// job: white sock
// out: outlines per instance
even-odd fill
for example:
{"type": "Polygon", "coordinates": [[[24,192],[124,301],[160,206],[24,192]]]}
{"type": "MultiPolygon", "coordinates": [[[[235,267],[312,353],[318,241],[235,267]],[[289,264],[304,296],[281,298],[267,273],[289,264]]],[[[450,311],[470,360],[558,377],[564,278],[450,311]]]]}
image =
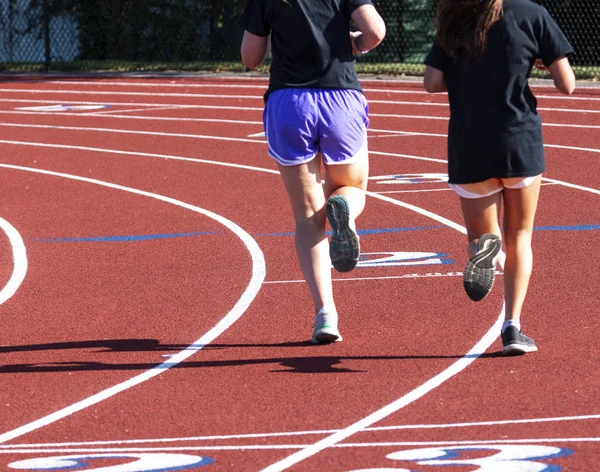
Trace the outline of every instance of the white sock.
{"type": "Polygon", "coordinates": [[[505,320],[502,326],[501,332],[504,332],[506,328],[510,326],[515,326],[519,331],[520,329],[520,322],[516,320],[505,320]]]}
{"type": "Polygon", "coordinates": [[[326,314],[329,315],[337,314],[335,307],[333,308],[331,308],[327,306],[323,306],[318,312],[316,315],[317,316],[321,315],[322,316],[326,314]]]}

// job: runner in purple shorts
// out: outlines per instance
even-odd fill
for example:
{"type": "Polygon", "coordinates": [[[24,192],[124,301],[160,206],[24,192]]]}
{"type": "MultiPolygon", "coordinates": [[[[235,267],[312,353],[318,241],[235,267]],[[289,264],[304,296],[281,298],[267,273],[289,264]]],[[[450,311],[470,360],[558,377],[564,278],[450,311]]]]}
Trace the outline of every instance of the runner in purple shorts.
{"type": "Polygon", "coordinates": [[[264,126],[270,155],[276,162],[289,198],[295,223],[295,237],[297,258],[312,297],[316,314],[311,342],[324,344],[342,340],[338,327],[338,316],[332,289],[331,265],[340,272],[352,271],[359,259],[360,247],[355,221],[364,209],[368,174],[367,128],[369,123],[367,103],[355,70],[354,55],[365,53],[377,46],[385,37],[386,25],[370,0],[247,0],[238,24],[245,29],[241,47],[242,62],[250,70],[261,64],[271,51],[270,81],[265,95],[264,126]],[[326,230],[327,219],[332,227],[331,241],[327,241],[326,230]],[[357,31],[350,31],[351,20],[358,27],[357,31]]]}

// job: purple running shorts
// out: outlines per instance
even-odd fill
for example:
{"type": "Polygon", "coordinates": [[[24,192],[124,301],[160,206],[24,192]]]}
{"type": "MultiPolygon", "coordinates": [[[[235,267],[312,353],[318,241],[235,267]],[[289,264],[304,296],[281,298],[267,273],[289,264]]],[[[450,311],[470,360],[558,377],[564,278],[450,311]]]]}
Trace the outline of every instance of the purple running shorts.
{"type": "Polygon", "coordinates": [[[272,92],[267,99],[263,115],[263,122],[270,156],[283,166],[293,166],[308,162],[321,152],[324,162],[329,165],[353,163],[367,156],[367,128],[369,124],[367,101],[361,91],[350,89],[285,88],[272,92]]]}

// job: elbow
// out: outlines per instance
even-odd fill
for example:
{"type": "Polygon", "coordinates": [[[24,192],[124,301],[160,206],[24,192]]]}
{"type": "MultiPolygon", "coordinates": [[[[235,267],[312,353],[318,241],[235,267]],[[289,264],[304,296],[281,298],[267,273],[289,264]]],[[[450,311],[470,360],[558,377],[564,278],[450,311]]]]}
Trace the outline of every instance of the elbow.
{"type": "Polygon", "coordinates": [[[263,63],[265,58],[264,56],[260,56],[256,54],[244,53],[243,51],[241,55],[242,62],[247,69],[253,69],[257,67],[263,63]]]}
{"type": "Polygon", "coordinates": [[[574,92],[576,87],[574,81],[573,83],[566,86],[563,92],[566,95],[572,95],[574,92]]]}
{"type": "Polygon", "coordinates": [[[256,61],[252,61],[247,58],[242,58],[242,62],[245,67],[250,70],[251,70],[261,64],[256,61]]]}
{"type": "Polygon", "coordinates": [[[362,46],[364,50],[371,50],[378,46],[384,39],[386,35],[387,30],[386,29],[385,23],[382,21],[376,25],[368,31],[362,32],[362,46]]]}
{"type": "Polygon", "coordinates": [[[382,21],[378,26],[378,27],[374,32],[374,40],[376,43],[376,45],[378,45],[383,41],[385,37],[387,32],[385,23],[382,21]]]}
{"type": "Polygon", "coordinates": [[[424,80],[423,84],[426,92],[431,94],[435,93],[439,93],[447,91],[446,87],[445,82],[437,82],[428,80],[424,80]]]}
{"type": "Polygon", "coordinates": [[[426,92],[431,94],[436,92],[436,90],[432,84],[426,81],[424,83],[424,88],[426,92]]]}
{"type": "Polygon", "coordinates": [[[567,82],[555,82],[555,86],[558,91],[565,95],[571,95],[574,93],[575,89],[575,81],[569,81],[567,82]]]}

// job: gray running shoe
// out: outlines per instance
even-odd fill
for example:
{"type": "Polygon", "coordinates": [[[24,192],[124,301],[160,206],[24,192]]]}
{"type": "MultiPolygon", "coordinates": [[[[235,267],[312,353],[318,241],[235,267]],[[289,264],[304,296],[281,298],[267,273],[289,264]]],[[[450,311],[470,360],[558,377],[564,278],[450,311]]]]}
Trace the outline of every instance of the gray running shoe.
{"type": "Polygon", "coordinates": [[[355,267],[359,259],[360,253],[360,249],[359,238],[355,230],[349,226],[349,211],[348,202],[344,196],[336,195],[328,199],[326,207],[327,217],[332,229],[332,235],[329,248],[330,255],[333,266],[338,272],[349,272],[355,267]]]}
{"type": "Polygon", "coordinates": [[[329,343],[342,341],[342,337],[338,329],[338,318],[337,313],[330,313],[321,311],[315,316],[314,329],[311,341],[314,344],[329,344],[329,343]]]}
{"type": "Polygon", "coordinates": [[[503,346],[503,355],[518,355],[537,351],[538,349],[533,339],[527,336],[515,326],[508,326],[501,335],[503,346]]]}
{"type": "Polygon", "coordinates": [[[468,262],[465,268],[463,276],[463,282],[464,288],[468,296],[474,301],[480,301],[488,295],[494,284],[495,272],[498,255],[502,246],[502,242],[500,237],[494,234],[486,233],[479,238],[477,245],[477,252],[468,262]]]}

